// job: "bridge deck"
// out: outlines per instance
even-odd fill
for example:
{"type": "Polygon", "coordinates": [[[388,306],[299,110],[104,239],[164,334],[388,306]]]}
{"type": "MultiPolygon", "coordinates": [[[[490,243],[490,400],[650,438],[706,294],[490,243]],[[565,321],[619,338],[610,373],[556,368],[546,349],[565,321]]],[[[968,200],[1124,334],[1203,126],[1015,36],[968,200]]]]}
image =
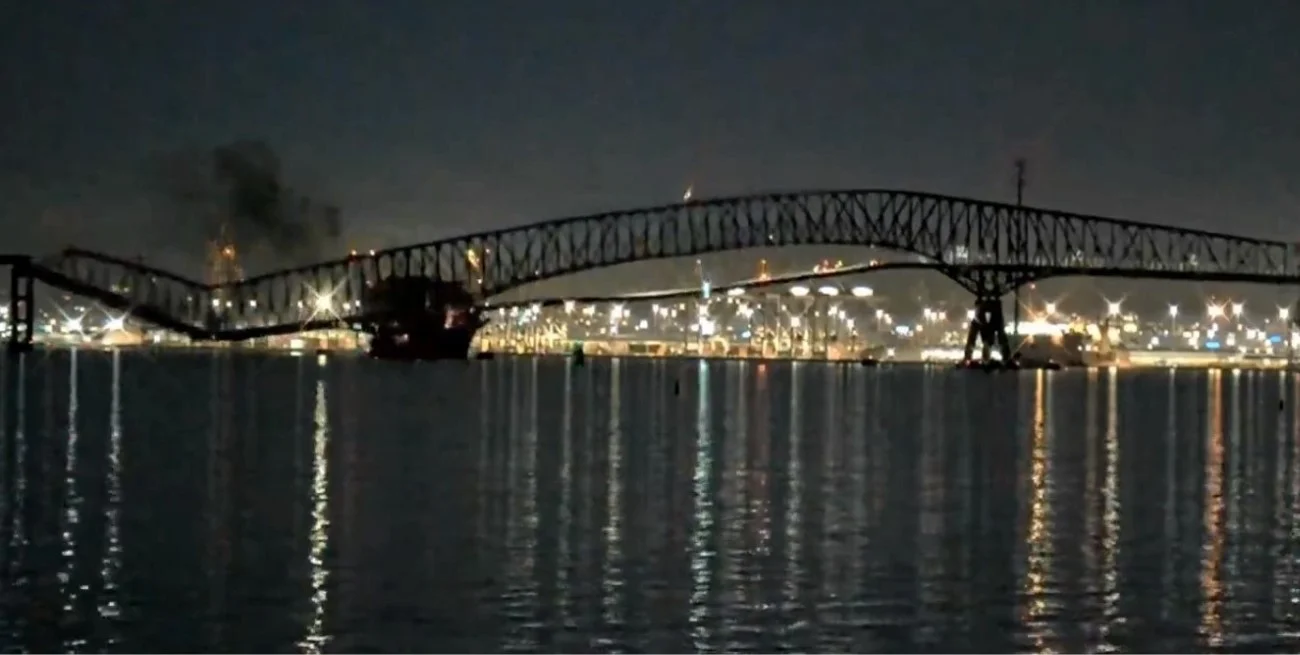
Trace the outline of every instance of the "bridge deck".
{"type": "MultiPolygon", "coordinates": [[[[740,249],[791,246],[846,245],[897,250],[910,259],[834,272],[839,275],[900,268],[935,268],[981,299],[996,298],[1018,286],[1050,277],[1074,275],[1289,284],[1300,284],[1300,267],[1291,245],[1280,242],[926,193],[868,190],[767,194],[717,199],[571,218],[403,247],[250,278],[232,284],[210,285],[124,259],[74,248],[40,260],[18,254],[0,255],[0,265],[169,330],[200,340],[237,340],[372,321],[375,308],[363,306],[367,289],[389,277],[427,277],[464,285],[483,303],[504,292],[544,279],[641,260],[686,257],[740,249]]],[[[809,274],[765,282],[780,285],[829,275],[809,274]]],[[[673,290],[659,296],[641,294],[640,298],[693,296],[694,290],[673,290]]]]}

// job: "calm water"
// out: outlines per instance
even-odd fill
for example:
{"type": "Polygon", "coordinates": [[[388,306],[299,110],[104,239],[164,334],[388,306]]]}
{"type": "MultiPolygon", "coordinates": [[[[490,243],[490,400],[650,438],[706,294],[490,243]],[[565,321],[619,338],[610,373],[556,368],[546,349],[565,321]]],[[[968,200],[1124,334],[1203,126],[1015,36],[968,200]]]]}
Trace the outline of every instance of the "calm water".
{"type": "Polygon", "coordinates": [[[786,364],[596,361],[575,370],[558,361],[517,360],[413,366],[338,359],[89,353],[35,354],[9,367],[3,392],[3,533],[0,542],[0,641],[6,650],[161,651],[898,651],[1289,650],[1300,648],[1300,447],[1295,420],[1300,398],[1279,373],[1071,371],[989,375],[945,371],[786,364]]]}

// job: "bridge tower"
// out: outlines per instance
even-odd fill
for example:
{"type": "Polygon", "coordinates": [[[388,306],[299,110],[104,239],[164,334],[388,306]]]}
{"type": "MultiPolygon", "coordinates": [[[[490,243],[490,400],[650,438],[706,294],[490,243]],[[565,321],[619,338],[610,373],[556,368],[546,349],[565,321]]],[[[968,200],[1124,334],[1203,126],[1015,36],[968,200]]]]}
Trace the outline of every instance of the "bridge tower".
{"type": "Polygon", "coordinates": [[[981,361],[986,362],[990,361],[992,349],[996,347],[1004,363],[1010,363],[1013,354],[1006,328],[1006,324],[1001,294],[988,293],[978,295],[969,326],[967,340],[964,351],[964,361],[971,361],[977,341],[981,346],[981,361]]]}
{"type": "MultiPolygon", "coordinates": [[[[1000,355],[1001,366],[1018,366],[1018,352],[1023,342],[1020,333],[1020,288],[1035,278],[1027,268],[1022,270],[972,272],[958,276],[957,282],[975,295],[975,307],[969,312],[970,322],[964,352],[964,361],[968,364],[974,363],[973,357],[977,342],[980,347],[980,360],[985,367],[991,364],[992,351],[996,348],[1000,355]],[[1008,294],[1012,294],[1013,314],[1012,319],[1016,342],[1013,348],[1007,329],[1007,323],[1002,300],[1008,294]]],[[[1023,196],[1026,185],[1026,161],[1022,158],[1015,161],[1016,218],[1022,218],[1023,196]]],[[[1010,238],[1013,245],[1013,258],[1017,264],[1027,264],[1025,242],[1026,236],[1017,220],[1012,223],[1010,238]]]]}
{"type": "Polygon", "coordinates": [[[1003,298],[1034,278],[1030,270],[981,270],[967,272],[953,278],[975,296],[975,306],[968,314],[970,321],[964,352],[964,359],[967,364],[975,363],[973,357],[977,342],[980,347],[980,361],[985,365],[990,365],[992,352],[996,348],[1000,355],[1003,366],[1015,365],[1016,351],[1012,346],[1007,330],[1007,322],[1003,307],[1003,298]]]}

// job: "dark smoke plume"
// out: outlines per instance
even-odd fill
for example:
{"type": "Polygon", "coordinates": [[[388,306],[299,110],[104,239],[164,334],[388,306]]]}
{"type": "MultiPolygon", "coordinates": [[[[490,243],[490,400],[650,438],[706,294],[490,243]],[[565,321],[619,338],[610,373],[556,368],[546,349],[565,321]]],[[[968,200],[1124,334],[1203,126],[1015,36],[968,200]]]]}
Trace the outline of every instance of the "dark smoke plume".
{"type": "Polygon", "coordinates": [[[260,141],[239,141],[204,151],[175,153],[162,159],[157,175],[168,203],[169,223],[184,233],[198,227],[204,239],[216,239],[224,225],[240,253],[245,267],[274,268],[340,256],[340,214],[338,208],[315,200],[290,188],[284,183],[279,159],[271,147],[260,141]]]}

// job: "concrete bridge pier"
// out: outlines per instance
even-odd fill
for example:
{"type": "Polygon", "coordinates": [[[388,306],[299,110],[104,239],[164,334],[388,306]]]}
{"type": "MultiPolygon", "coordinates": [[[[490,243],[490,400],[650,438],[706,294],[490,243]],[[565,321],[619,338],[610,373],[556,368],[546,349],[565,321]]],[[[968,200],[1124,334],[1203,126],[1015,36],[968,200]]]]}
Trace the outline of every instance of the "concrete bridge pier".
{"type": "Polygon", "coordinates": [[[1000,296],[979,296],[976,301],[973,315],[970,322],[964,353],[964,361],[971,361],[977,341],[980,346],[980,360],[984,362],[990,361],[993,348],[997,348],[1003,362],[1010,362],[1012,357],[1010,341],[1006,331],[1005,318],[1000,296]]]}
{"type": "Polygon", "coordinates": [[[31,259],[25,256],[6,257],[10,271],[8,312],[6,317],[8,326],[7,341],[7,349],[11,356],[30,351],[32,347],[35,321],[34,282],[31,259]]]}

